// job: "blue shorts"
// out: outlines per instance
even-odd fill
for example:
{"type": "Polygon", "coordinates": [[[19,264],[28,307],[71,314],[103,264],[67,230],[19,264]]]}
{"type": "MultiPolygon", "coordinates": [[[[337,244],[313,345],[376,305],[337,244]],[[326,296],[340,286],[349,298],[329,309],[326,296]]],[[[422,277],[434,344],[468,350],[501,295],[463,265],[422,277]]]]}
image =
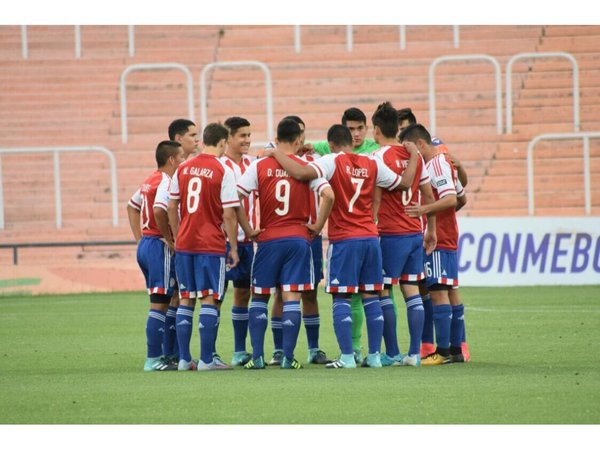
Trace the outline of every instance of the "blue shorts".
{"type": "Polygon", "coordinates": [[[440,250],[435,250],[429,255],[425,257],[425,262],[426,284],[428,289],[433,286],[438,285],[454,287],[458,287],[458,270],[457,255],[456,251],[452,251],[439,249],[440,250]]]}
{"type": "Polygon", "coordinates": [[[311,247],[307,240],[300,238],[287,238],[273,240],[258,244],[252,267],[252,289],[255,294],[274,294],[278,286],[284,291],[297,292],[314,289],[314,274],[311,247]]]}
{"type": "Polygon", "coordinates": [[[328,249],[326,293],[351,293],[373,291],[379,291],[383,289],[383,279],[381,249],[377,238],[363,238],[359,239],[352,239],[330,242],[328,249]]]}
{"type": "Polygon", "coordinates": [[[383,265],[383,276],[385,285],[397,284],[399,282],[417,282],[424,278],[423,267],[423,237],[421,233],[407,235],[381,235],[380,242],[383,265]]]}
{"type": "Polygon", "coordinates": [[[215,300],[220,299],[224,290],[225,274],[225,256],[210,254],[201,254],[177,252],[175,261],[180,298],[201,298],[212,295],[215,300]]]}
{"type": "Polygon", "coordinates": [[[137,247],[137,261],[142,271],[145,278],[148,294],[155,294],[172,295],[174,289],[176,285],[174,257],[170,255],[169,247],[158,237],[143,236],[137,247]]]}
{"type": "Polygon", "coordinates": [[[314,281],[315,288],[320,282],[324,278],[323,270],[323,249],[322,236],[318,235],[311,242],[311,247],[313,260],[313,264],[315,275],[315,283],[314,281]]]}
{"type": "MultiPolygon", "coordinates": [[[[239,262],[237,266],[231,269],[226,266],[226,281],[247,281],[249,284],[251,277],[251,271],[254,254],[254,244],[252,243],[242,244],[238,243],[238,250],[239,262]]],[[[229,243],[227,243],[227,254],[229,254],[230,248],[229,243]]]]}

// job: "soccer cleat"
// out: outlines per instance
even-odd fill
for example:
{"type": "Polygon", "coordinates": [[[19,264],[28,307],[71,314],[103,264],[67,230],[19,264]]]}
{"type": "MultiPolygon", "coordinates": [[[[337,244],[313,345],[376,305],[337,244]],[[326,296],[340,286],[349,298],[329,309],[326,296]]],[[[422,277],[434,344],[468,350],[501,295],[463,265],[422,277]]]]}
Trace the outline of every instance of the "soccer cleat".
{"type": "Polygon", "coordinates": [[[361,365],[363,362],[363,357],[361,351],[361,349],[354,349],[353,352],[355,362],[357,365],[361,365]]]}
{"type": "Polygon", "coordinates": [[[357,364],[356,364],[354,355],[344,355],[342,354],[339,358],[325,365],[326,368],[333,369],[353,369],[357,368],[357,364]]]}
{"type": "Polygon", "coordinates": [[[463,354],[461,353],[462,354],[458,354],[450,355],[451,363],[464,363],[465,361],[463,354]]]}
{"type": "Polygon", "coordinates": [[[327,364],[332,362],[332,360],[328,359],[326,356],[325,352],[319,349],[315,349],[317,350],[309,350],[309,354],[307,360],[308,363],[313,364],[327,364]]]}
{"type": "Polygon", "coordinates": [[[212,362],[215,366],[216,369],[221,370],[232,370],[233,368],[222,361],[221,357],[217,354],[216,353],[213,357],[213,361],[212,362]]]}
{"type": "Polygon", "coordinates": [[[182,371],[186,371],[190,370],[194,371],[197,370],[197,362],[194,360],[188,361],[181,359],[180,359],[178,363],[178,365],[177,370],[182,371]]]}
{"type": "Polygon", "coordinates": [[[402,365],[403,357],[400,353],[397,355],[393,357],[388,356],[386,353],[380,355],[381,365],[385,367],[390,366],[400,366],[402,365]]]}
{"type": "Polygon", "coordinates": [[[362,367],[376,368],[380,368],[382,367],[381,356],[379,352],[376,353],[366,355],[368,356],[364,359],[364,360],[361,366],[362,367]]]}
{"type": "Polygon", "coordinates": [[[413,366],[417,367],[421,365],[421,356],[417,354],[413,354],[415,355],[406,355],[402,360],[402,365],[405,366],[413,366]]]}
{"type": "Polygon", "coordinates": [[[144,371],[172,371],[177,370],[177,364],[173,363],[169,358],[163,357],[158,357],[154,358],[147,358],[144,367],[144,371]]]}
{"type": "Polygon", "coordinates": [[[421,360],[421,365],[426,366],[432,366],[439,365],[448,364],[452,362],[450,356],[443,356],[438,353],[432,353],[426,357],[421,360]]]}
{"type": "Polygon", "coordinates": [[[264,360],[265,359],[261,356],[255,359],[250,359],[244,366],[245,369],[251,369],[249,370],[260,369],[265,369],[266,367],[264,360]]]}
{"type": "Polygon", "coordinates": [[[223,370],[230,370],[233,368],[222,362],[219,357],[214,357],[211,363],[206,363],[200,359],[197,364],[197,371],[202,371],[223,370]]]}
{"type": "Polygon", "coordinates": [[[282,369],[301,369],[304,367],[295,359],[291,359],[291,360],[284,356],[280,367],[282,369]]]}
{"type": "Polygon", "coordinates": [[[421,345],[420,354],[421,358],[424,358],[435,352],[436,349],[434,344],[433,343],[429,343],[423,342],[421,345]]]}
{"type": "Polygon", "coordinates": [[[468,346],[467,342],[462,342],[461,347],[462,354],[464,358],[464,362],[466,362],[470,361],[471,357],[470,356],[469,346],[468,346]]]}
{"type": "Polygon", "coordinates": [[[234,352],[231,362],[232,367],[233,366],[243,366],[247,363],[252,359],[252,355],[249,353],[245,351],[241,351],[239,352],[234,352]]]}
{"type": "Polygon", "coordinates": [[[279,350],[277,350],[273,352],[272,358],[268,364],[270,366],[280,366],[283,358],[283,351],[279,350]]]}

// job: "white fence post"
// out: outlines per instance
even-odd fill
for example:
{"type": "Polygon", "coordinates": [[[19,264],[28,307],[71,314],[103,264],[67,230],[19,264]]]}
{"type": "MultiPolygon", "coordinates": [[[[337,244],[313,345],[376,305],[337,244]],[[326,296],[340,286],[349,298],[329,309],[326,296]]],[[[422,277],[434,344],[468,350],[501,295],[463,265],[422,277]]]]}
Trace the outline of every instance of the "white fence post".
{"type": "Polygon", "coordinates": [[[527,58],[544,58],[553,57],[564,58],[571,62],[573,74],[573,112],[574,132],[580,131],[579,110],[579,74],[577,61],[571,53],[561,52],[543,52],[537,53],[523,53],[517,54],[510,58],[507,64],[506,75],[506,133],[512,134],[512,66],[517,60],[527,58]]]}
{"type": "Polygon", "coordinates": [[[173,69],[182,71],[186,75],[187,83],[188,115],[190,120],[194,121],[193,88],[193,82],[192,75],[188,67],[182,64],[176,63],[158,63],[154,64],[137,64],[126,67],[121,74],[120,81],[121,122],[122,138],[122,143],[127,143],[128,139],[127,116],[126,91],[126,78],[128,74],[134,71],[155,70],[164,70],[173,69]]]}
{"type": "Polygon", "coordinates": [[[530,216],[534,215],[535,208],[534,189],[533,151],[537,143],[543,140],[556,140],[583,139],[583,155],[584,187],[585,209],[586,216],[591,214],[591,184],[589,154],[589,138],[600,138],[600,132],[576,132],[574,133],[554,133],[538,135],[529,142],[527,150],[527,166],[528,188],[528,212],[530,216]]]}
{"type": "Polygon", "coordinates": [[[22,56],[24,59],[28,59],[28,41],[27,26],[22,24],[21,28],[21,32],[22,50],[22,56]]]}
{"type": "MultiPolygon", "coordinates": [[[[112,222],[114,227],[118,225],[118,198],[116,168],[116,161],[113,153],[105,147],[97,146],[84,146],[80,147],[35,147],[13,148],[0,148],[0,155],[8,153],[18,154],[27,153],[53,153],[54,180],[55,202],[56,228],[62,228],[61,179],[59,153],[64,152],[99,152],[107,156],[109,160],[111,175],[112,222]]],[[[5,229],[4,200],[2,185],[2,169],[0,164],[0,229],[5,229]]]]}
{"type": "Polygon", "coordinates": [[[273,141],[273,117],[272,94],[272,85],[270,69],[265,63],[257,61],[239,61],[225,62],[208,63],[203,69],[200,76],[200,128],[206,127],[208,121],[207,116],[206,74],[210,71],[217,67],[228,67],[255,66],[259,68],[263,71],[265,77],[266,93],[266,108],[267,130],[267,138],[273,141]]]}
{"type": "Polygon", "coordinates": [[[484,60],[492,63],[495,72],[496,86],[496,122],[497,134],[502,134],[502,104],[501,81],[500,66],[496,58],[486,55],[466,55],[444,56],[436,58],[430,65],[429,70],[429,102],[430,124],[430,131],[432,135],[436,135],[436,113],[435,90],[435,70],[438,64],[449,61],[470,60],[484,60]]]}
{"type": "Polygon", "coordinates": [[[77,59],[81,58],[81,26],[79,25],[75,25],[74,29],[75,35],[75,56],[77,59]]]}

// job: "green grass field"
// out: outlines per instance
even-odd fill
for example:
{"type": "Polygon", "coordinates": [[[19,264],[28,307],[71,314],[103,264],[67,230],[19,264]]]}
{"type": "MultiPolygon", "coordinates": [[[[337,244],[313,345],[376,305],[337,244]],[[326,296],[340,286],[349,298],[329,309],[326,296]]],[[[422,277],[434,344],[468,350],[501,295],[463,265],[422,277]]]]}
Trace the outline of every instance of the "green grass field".
{"type": "MultiPolygon", "coordinates": [[[[311,366],[299,371],[283,371],[273,367],[263,371],[193,372],[143,373],[142,368],[145,357],[145,319],[148,302],[145,293],[30,297],[26,296],[0,296],[0,377],[2,393],[0,397],[0,422],[4,424],[319,424],[495,424],[600,424],[600,356],[597,345],[600,340],[600,287],[563,287],[519,288],[461,288],[466,309],[467,333],[472,355],[471,363],[434,367],[393,367],[380,369],[334,370],[311,366]]],[[[321,347],[332,357],[338,352],[331,321],[331,300],[321,292],[321,347]]],[[[223,308],[217,349],[227,362],[233,350],[229,300],[223,308]]],[[[402,306],[399,321],[401,351],[407,348],[406,319],[402,306]]],[[[304,328],[297,347],[297,358],[304,362],[307,354],[304,328]]],[[[192,355],[199,354],[197,329],[192,341],[192,355]]],[[[266,353],[272,352],[272,339],[268,329],[266,353]]]]}

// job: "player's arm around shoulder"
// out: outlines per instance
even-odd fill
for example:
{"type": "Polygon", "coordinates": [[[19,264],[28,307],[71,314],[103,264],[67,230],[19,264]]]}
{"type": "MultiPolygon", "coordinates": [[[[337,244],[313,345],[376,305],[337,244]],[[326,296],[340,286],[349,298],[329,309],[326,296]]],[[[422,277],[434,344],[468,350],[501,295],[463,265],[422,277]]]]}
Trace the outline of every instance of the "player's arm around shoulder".
{"type": "Polygon", "coordinates": [[[316,170],[311,165],[301,164],[294,158],[290,157],[278,149],[270,149],[265,151],[265,156],[274,157],[277,161],[288,174],[288,175],[297,180],[302,181],[309,181],[319,177],[316,170]]]}
{"type": "Polygon", "coordinates": [[[417,172],[418,164],[421,158],[416,145],[412,142],[407,142],[402,143],[411,156],[410,157],[408,165],[402,174],[401,181],[398,187],[398,189],[405,191],[410,190],[417,172]]]}

